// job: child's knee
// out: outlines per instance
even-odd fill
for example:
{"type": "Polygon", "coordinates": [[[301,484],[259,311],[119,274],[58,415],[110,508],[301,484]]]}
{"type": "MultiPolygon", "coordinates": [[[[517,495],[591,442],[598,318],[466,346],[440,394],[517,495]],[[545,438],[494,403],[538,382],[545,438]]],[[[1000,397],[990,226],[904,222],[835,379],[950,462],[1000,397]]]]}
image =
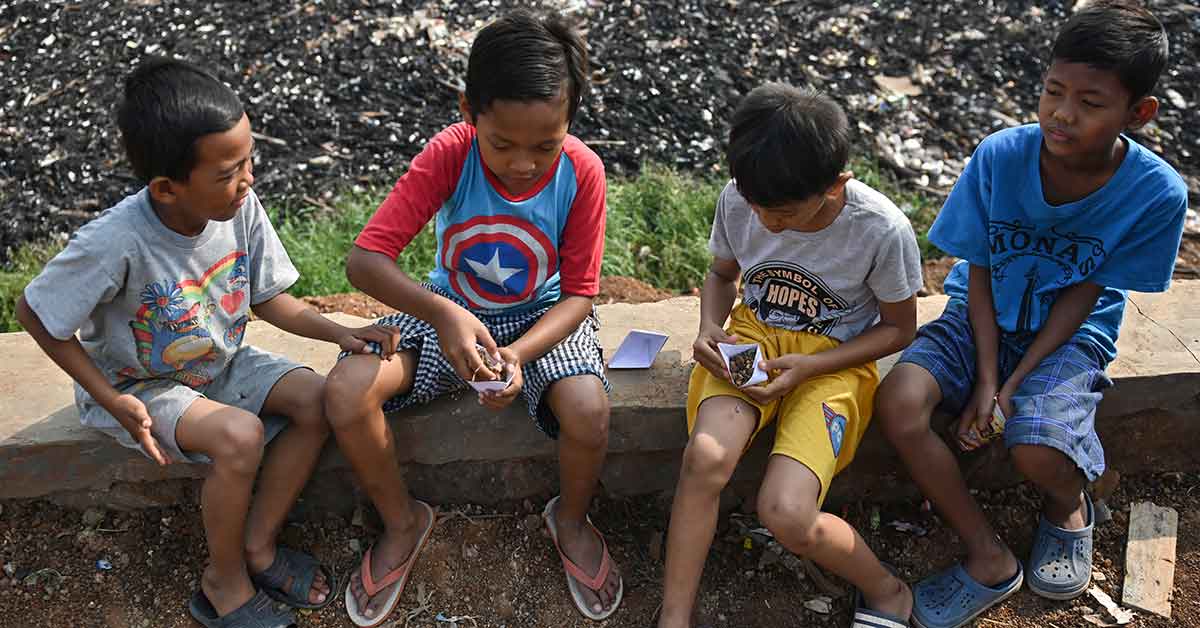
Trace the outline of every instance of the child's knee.
{"type": "MultiPolygon", "coordinates": [[[[322,404],[325,418],[333,429],[352,428],[365,420],[370,411],[369,391],[374,377],[372,370],[366,368],[366,361],[353,360],[353,357],[340,361],[329,374],[325,381],[322,391],[322,404]]],[[[376,364],[375,373],[379,369],[376,364]]]]}
{"type": "Polygon", "coordinates": [[[1072,482],[1080,472],[1073,461],[1060,451],[1048,446],[1019,444],[1011,447],[1009,451],[1015,468],[1021,475],[1042,488],[1053,488],[1072,482]]]}
{"type": "Polygon", "coordinates": [[[713,439],[701,435],[690,440],[684,452],[681,473],[684,480],[699,483],[710,490],[720,491],[727,484],[735,469],[741,452],[724,446],[713,439]]]}
{"type": "Polygon", "coordinates": [[[294,425],[310,432],[328,432],[329,426],[325,414],[325,378],[315,374],[291,403],[292,408],[289,413],[289,418],[294,425]]]}
{"type": "Polygon", "coordinates": [[[262,457],[264,445],[264,426],[257,416],[244,412],[238,411],[222,417],[223,422],[218,433],[219,442],[213,449],[211,456],[215,465],[241,474],[252,474],[256,472],[262,457]]]}
{"type": "Polygon", "coordinates": [[[936,391],[930,391],[930,383],[936,388],[936,384],[929,375],[913,371],[920,368],[913,365],[899,364],[884,379],[877,390],[874,405],[874,414],[888,439],[894,443],[927,433],[930,429],[930,417],[936,402],[936,391]]]}
{"type": "Polygon", "coordinates": [[[607,395],[585,395],[572,400],[570,413],[558,417],[560,425],[560,437],[583,444],[591,448],[607,449],[610,421],[610,407],[607,395]]]}
{"type": "Polygon", "coordinates": [[[816,525],[819,510],[815,502],[811,501],[807,495],[799,494],[795,491],[775,490],[765,487],[759,493],[757,503],[757,514],[760,520],[775,536],[785,542],[791,551],[802,554],[817,542],[816,525]]]}

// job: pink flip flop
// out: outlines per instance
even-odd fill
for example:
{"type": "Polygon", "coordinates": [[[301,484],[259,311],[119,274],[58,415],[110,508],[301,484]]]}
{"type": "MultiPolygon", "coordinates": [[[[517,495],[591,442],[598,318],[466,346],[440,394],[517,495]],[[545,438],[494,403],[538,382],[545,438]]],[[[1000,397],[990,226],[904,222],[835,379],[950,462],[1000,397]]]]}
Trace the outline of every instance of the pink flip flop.
{"type": "Polygon", "coordinates": [[[618,609],[623,597],[623,578],[619,582],[616,596],[610,609],[596,613],[587,606],[578,585],[582,585],[593,591],[599,591],[607,580],[613,566],[613,562],[603,535],[592,524],[589,517],[587,521],[588,525],[600,540],[602,545],[602,560],[596,574],[588,575],[576,564],[567,557],[559,544],[556,522],[553,514],[560,497],[556,496],[546,506],[542,514],[545,524],[558,552],[563,565],[569,590],[575,607],[584,617],[596,621],[607,619],[618,609]]]}
{"type": "Polygon", "coordinates": [[[371,577],[371,558],[373,546],[365,553],[360,571],[363,587],[369,598],[374,598],[379,592],[397,582],[399,586],[395,587],[389,595],[381,613],[375,617],[367,617],[364,613],[365,609],[358,608],[356,599],[348,582],[345,593],[345,606],[351,621],[357,626],[364,628],[372,628],[383,623],[397,606],[417,557],[423,548],[435,526],[437,515],[433,508],[424,502],[416,501],[428,511],[429,523],[422,533],[407,560],[389,572],[378,582],[371,577]]]}

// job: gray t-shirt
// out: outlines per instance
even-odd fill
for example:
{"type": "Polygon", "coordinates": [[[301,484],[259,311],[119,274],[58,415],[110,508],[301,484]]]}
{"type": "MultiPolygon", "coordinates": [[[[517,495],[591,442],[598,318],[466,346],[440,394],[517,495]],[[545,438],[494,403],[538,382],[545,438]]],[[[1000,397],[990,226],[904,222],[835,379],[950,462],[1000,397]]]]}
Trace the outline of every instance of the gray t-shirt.
{"type": "Polygon", "coordinates": [[[831,224],[818,232],[785,231],[775,234],[765,228],[731,181],[718,199],[709,247],[714,257],[737,261],[742,271],[742,300],[763,323],[780,328],[818,333],[845,342],[879,321],[878,302],[900,302],[916,294],[923,284],[920,255],[914,232],[905,215],[883,194],[854,179],[846,185],[846,205],[831,224]]]}
{"type": "Polygon", "coordinates": [[[210,221],[202,233],[192,237],[182,235],[164,226],[150,204],[148,190],[144,188],[77,230],[62,253],[53,258],[24,291],[26,301],[52,336],[63,341],[77,332],[85,350],[118,389],[124,390],[140,379],[168,378],[192,387],[207,385],[225,368],[242,343],[250,307],[269,300],[290,287],[299,277],[257,197],[252,191],[235,217],[227,222],[210,221]]]}

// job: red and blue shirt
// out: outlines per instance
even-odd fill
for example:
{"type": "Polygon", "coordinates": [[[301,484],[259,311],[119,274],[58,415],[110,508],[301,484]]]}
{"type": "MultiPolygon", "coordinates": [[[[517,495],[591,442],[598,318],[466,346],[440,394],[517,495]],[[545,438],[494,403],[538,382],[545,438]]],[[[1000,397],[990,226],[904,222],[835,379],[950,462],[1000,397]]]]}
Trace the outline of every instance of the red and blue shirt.
{"type": "Polygon", "coordinates": [[[567,135],[560,155],[534,187],[520,196],[511,196],[481,159],[475,127],[459,122],[438,133],[415,159],[355,240],[357,246],[395,259],[436,213],[437,260],[429,276],[430,283],[461,298],[474,310],[526,310],[553,305],[563,294],[593,297],[598,293],[605,229],[605,177],[601,159],[576,137],[567,135]]]}

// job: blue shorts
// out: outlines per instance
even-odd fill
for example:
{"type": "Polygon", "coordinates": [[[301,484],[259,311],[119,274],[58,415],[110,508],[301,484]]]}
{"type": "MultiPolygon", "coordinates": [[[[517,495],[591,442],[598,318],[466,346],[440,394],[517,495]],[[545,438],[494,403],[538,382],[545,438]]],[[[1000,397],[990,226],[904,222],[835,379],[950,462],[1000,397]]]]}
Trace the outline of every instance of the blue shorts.
{"type": "MultiPolygon", "coordinates": [[[[1105,470],[1104,450],[1094,428],[1095,413],[1102,396],[1101,391],[1112,384],[1104,371],[1106,363],[1101,352],[1092,344],[1072,338],[1040,363],[1024,380],[1012,398],[1013,416],[1008,417],[1004,434],[1006,446],[1025,445],[1049,446],[1066,454],[1092,482],[1105,470]]],[[[950,299],[941,317],[921,327],[914,342],[901,355],[899,362],[915,364],[927,370],[937,381],[942,393],[940,408],[957,417],[972,395],[976,373],[976,355],[973,336],[965,302],[959,299],[950,299]]],[[[999,345],[999,375],[1002,383],[1009,377],[1033,340],[1034,334],[1022,336],[1001,333],[999,345]]]]}
{"type": "MultiPolygon", "coordinates": [[[[598,338],[599,322],[594,309],[577,329],[544,355],[522,366],[524,385],[522,391],[530,415],[539,429],[552,438],[557,438],[559,427],[558,419],[543,400],[544,393],[554,382],[571,376],[592,375],[598,378],[607,392],[612,391],[606,376],[602,350],[598,338]]],[[[466,389],[468,385],[455,371],[442,354],[436,330],[426,321],[404,313],[397,313],[380,318],[376,323],[396,327],[401,335],[397,351],[413,351],[418,358],[413,384],[408,392],[395,396],[384,403],[383,410],[390,413],[404,408],[427,403],[443,395],[466,389]]],[[[527,332],[551,307],[547,307],[521,312],[471,311],[487,328],[499,346],[509,345],[527,332]]],[[[426,283],[425,288],[455,302],[465,308],[469,307],[459,297],[426,283]]],[[[369,343],[368,348],[377,355],[381,350],[377,343],[369,343]]],[[[342,352],[339,360],[350,354],[342,352]]]]}

